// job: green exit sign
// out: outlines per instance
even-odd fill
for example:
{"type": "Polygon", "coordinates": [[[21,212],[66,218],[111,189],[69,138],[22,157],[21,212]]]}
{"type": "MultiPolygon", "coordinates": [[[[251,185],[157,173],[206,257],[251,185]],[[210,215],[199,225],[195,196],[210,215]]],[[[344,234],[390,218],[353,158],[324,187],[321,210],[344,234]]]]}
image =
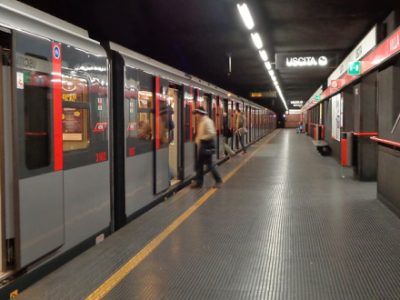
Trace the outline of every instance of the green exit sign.
{"type": "Polygon", "coordinates": [[[315,100],[318,101],[322,100],[321,99],[321,97],[322,96],[319,95],[315,96],[315,100]]]}
{"type": "Polygon", "coordinates": [[[360,75],[361,73],[361,61],[357,61],[349,63],[348,71],[348,75],[355,76],[360,75]]]}

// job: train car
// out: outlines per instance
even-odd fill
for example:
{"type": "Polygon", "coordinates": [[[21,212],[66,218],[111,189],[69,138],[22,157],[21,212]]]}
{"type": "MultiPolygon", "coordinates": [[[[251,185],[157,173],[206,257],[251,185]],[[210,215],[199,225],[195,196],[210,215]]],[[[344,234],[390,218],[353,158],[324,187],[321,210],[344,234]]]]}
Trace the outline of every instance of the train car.
{"type": "Polygon", "coordinates": [[[102,238],[110,229],[110,154],[109,133],[108,63],[106,53],[99,43],[90,39],[86,31],[17,2],[5,1],[0,4],[1,91],[0,111],[1,145],[1,221],[1,274],[3,278],[16,271],[51,260],[87,241],[95,242],[96,238],[102,238]]]}
{"type": "Polygon", "coordinates": [[[236,121],[235,109],[244,105],[244,101],[219,88],[114,43],[109,43],[110,58],[112,63],[114,118],[114,176],[115,190],[114,199],[120,199],[114,203],[116,228],[123,226],[127,221],[163,199],[167,192],[181,183],[186,182],[194,176],[196,151],[194,141],[196,122],[192,112],[195,107],[203,107],[214,121],[217,130],[218,160],[224,160],[222,128],[222,116],[224,108],[231,106],[231,118],[230,123],[233,129],[236,121]]]}
{"type": "MultiPolygon", "coordinates": [[[[102,44],[89,38],[87,31],[18,2],[1,0],[0,5],[0,256],[0,279],[7,283],[10,290],[9,278],[15,278],[12,285],[23,289],[18,280],[26,284],[49,272],[70,258],[102,240],[108,235],[188,183],[195,174],[196,147],[194,142],[196,131],[196,122],[192,111],[201,105],[206,109],[216,125],[217,161],[222,162],[225,158],[222,130],[224,112],[228,113],[229,127],[235,129],[236,123],[235,109],[239,108],[248,115],[247,125],[250,133],[246,143],[254,143],[262,135],[255,135],[255,124],[253,113],[266,109],[206,82],[111,42],[102,44]]],[[[237,138],[234,136],[228,141],[239,150],[237,138]]]]}

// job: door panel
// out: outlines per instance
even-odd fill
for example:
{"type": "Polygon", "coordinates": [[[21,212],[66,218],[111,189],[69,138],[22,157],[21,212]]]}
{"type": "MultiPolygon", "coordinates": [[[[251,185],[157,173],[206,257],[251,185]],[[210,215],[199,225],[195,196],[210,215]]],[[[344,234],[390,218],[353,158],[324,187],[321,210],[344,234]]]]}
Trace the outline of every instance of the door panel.
{"type": "Polygon", "coordinates": [[[14,41],[15,71],[13,75],[16,81],[13,114],[16,126],[14,131],[18,145],[18,160],[17,165],[19,180],[18,184],[19,196],[17,200],[16,221],[18,225],[17,240],[17,267],[24,267],[61,246],[64,242],[63,162],[62,119],[62,91],[61,68],[62,56],[61,45],[20,32],[14,32],[14,41]],[[29,60],[29,64],[23,63],[29,60]]]}
{"type": "Polygon", "coordinates": [[[155,131],[155,147],[154,158],[155,166],[155,186],[154,190],[156,195],[168,189],[170,184],[169,177],[169,141],[167,123],[168,123],[167,100],[168,95],[167,93],[169,82],[159,77],[155,77],[155,82],[155,131]]]}
{"type": "Polygon", "coordinates": [[[63,176],[61,171],[56,173],[51,173],[20,180],[19,185],[20,207],[19,206],[20,228],[20,267],[23,267],[62,245],[64,241],[64,223],[63,202],[59,192],[63,190],[63,176]]]}
{"type": "Polygon", "coordinates": [[[126,193],[126,215],[129,216],[135,212],[149,204],[154,198],[152,181],[153,183],[153,171],[151,167],[153,163],[153,153],[149,152],[137,156],[131,157],[126,159],[126,187],[125,185],[126,193]]]}
{"type": "Polygon", "coordinates": [[[192,113],[194,109],[194,101],[193,88],[186,86],[184,86],[184,110],[183,119],[184,127],[183,125],[184,131],[183,136],[184,142],[183,153],[184,175],[184,179],[194,175],[195,169],[195,154],[194,131],[194,117],[192,113]]]}
{"type": "Polygon", "coordinates": [[[180,113],[181,101],[179,97],[179,91],[174,88],[168,88],[168,107],[167,109],[168,119],[167,123],[169,135],[169,158],[170,180],[180,180],[179,167],[179,149],[181,149],[180,144],[180,138],[178,129],[180,128],[180,113]]]}

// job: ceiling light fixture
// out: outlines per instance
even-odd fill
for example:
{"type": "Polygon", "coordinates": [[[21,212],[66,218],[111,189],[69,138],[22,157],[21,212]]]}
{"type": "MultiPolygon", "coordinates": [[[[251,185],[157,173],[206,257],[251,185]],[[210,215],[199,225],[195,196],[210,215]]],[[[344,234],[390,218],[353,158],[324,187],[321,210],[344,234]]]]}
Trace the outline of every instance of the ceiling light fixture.
{"type": "Polygon", "coordinates": [[[263,47],[263,43],[259,34],[259,33],[255,32],[257,33],[251,33],[251,37],[254,44],[257,49],[261,49],[263,47]]]}
{"type": "MultiPolygon", "coordinates": [[[[278,94],[287,111],[288,109],[287,104],[279,85],[278,81],[270,62],[269,63],[268,53],[263,49],[263,42],[258,32],[251,33],[251,38],[255,46],[259,51],[259,55],[264,62],[270,76],[278,94]]],[[[249,9],[246,3],[238,3],[237,8],[244,24],[248,30],[252,30],[255,26],[255,24],[249,9]]]]}
{"type": "Polygon", "coordinates": [[[268,55],[266,51],[264,50],[260,50],[259,53],[261,58],[264,62],[268,61],[268,55]]]}
{"type": "Polygon", "coordinates": [[[253,19],[246,3],[241,3],[243,4],[237,4],[237,7],[241,16],[243,22],[247,28],[247,29],[251,30],[253,29],[255,24],[254,23],[253,19]]]}

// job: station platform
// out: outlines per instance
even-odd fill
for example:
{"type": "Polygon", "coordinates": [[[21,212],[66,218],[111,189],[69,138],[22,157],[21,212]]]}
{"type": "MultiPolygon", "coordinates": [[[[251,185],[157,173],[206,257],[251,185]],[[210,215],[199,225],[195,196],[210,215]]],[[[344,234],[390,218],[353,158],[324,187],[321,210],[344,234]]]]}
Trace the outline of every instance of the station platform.
{"type": "Polygon", "coordinates": [[[377,200],[376,183],[360,182],[345,174],[334,158],[321,156],[309,138],[292,130],[277,130],[251,147],[246,155],[239,155],[219,167],[225,182],[220,189],[211,188],[213,182],[209,174],[203,188],[198,190],[186,188],[135,220],[97,245],[42,279],[19,295],[18,299],[249,299],[400,299],[400,219],[377,200]]]}

